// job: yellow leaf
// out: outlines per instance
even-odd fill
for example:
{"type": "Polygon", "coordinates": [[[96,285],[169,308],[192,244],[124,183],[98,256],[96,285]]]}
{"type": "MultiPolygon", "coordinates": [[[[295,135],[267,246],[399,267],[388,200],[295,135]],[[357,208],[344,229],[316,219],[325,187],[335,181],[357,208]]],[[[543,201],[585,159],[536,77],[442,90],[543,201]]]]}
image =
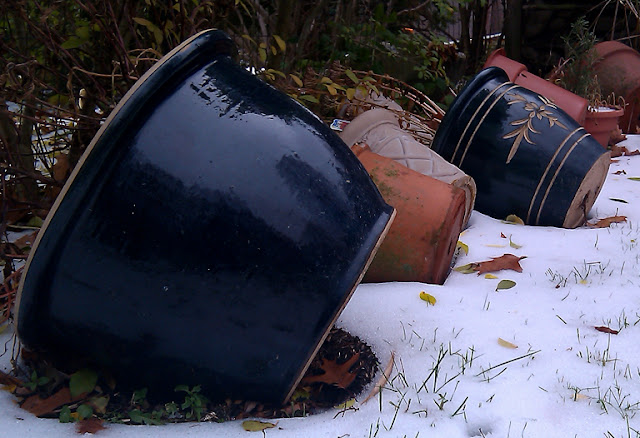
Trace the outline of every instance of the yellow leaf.
{"type": "Polygon", "coordinates": [[[496,288],[496,291],[499,290],[509,289],[515,286],[516,284],[517,283],[511,280],[501,280],[498,284],[496,288]]]}
{"type": "Polygon", "coordinates": [[[514,349],[518,348],[518,346],[512,343],[501,338],[498,338],[498,344],[506,348],[514,349]]]}
{"type": "Polygon", "coordinates": [[[346,91],[346,95],[349,100],[353,100],[353,99],[355,96],[356,90],[353,88],[348,88],[346,91]]]}
{"type": "Polygon", "coordinates": [[[492,274],[488,274],[490,273],[484,275],[485,279],[497,279],[498,277],[492,274]]]}
{"type": "Polygon", "coordinates": [[[270,49],[271,51],[274,56],[277,55],[277,50],[275,46],[271,45],[270,44],[270,49]]]}
{"type": "Polygon", "coordinates": [[[469,252],[469,248],[467,244],[463,243],[462,241],[458,241],[456,247],[456,248],[460,248],[467,256],[469,252]]]}
{"type": "Polygon", "coordinates": [[[259,51],[259,56],[262,62],[265,62],[267,58],[267,54],[265,49],[261,48],[259,48],[258,53],[259,51]]]}
{"type": "Polygon", "coordinates": [[[326,77],[322,77],[320,81],[320,83],[325,84],[331,84],[333,82],[330,78],[326,77]]]}
{"type": "Polygon", "coordinates": [[[317,98],[315,96],[309,95],[302,95],[298,98],[314,103],[318,103],[319,102],[317,98]]]}
{"type": "Polygon", "coordinates": [[[334,408],[342,410],[347,409],[351,407],[355,404],[355,399],[353,398],[350,399],[341,404],[335,405],[334,408]]]}
{"type": "Polygon", "coordinates": [[[17,385],[13,384],[8,384],[10,385],[2,385],[1,389],[8,392],[13,393],[14,393],[17,388],[17,385]]]}
{"type": "Polygon", "coordinates": [[[582,400],[586,400],[592,398],[584,394],[578,393],[574,395],[574,401],[582,400]]]}
{"type": "Polygon", "coordinates": [[[266,429],[273,428],[275,427],[277,423],[275,424],[267,422],[258,421],[252,420],[245,420],[242,424],[243,429],[250,432],[263,431],[266,429]]]}
{"type": "Polygon", "coordinates": [[[456,271],[464,274],[468,274],[476,272],[474,268],[474,264],[472,263],[467,263],[469,264],[459,266],[453,269],[456,271]]]}
{"type": "Polygon", "coordinates": [[[511,235],[509,238],[509,243],[512,248],[517,249],[519,249],[523,246],[521,245],[515,244],[511,239],[511,235]]]}
{"type": "Polygon", "coordinates": [[[331,95],[333,96],[337,95],[337,91],[335,87],[329,84],[325,84],[325,86],[331,95]]]}
{"type": "Polygon", "coordinates": [[[273,35],[273,37],[277,44],[280,49],[280,51],[284,52],[286,49],[286,44],[284,40],[279,36],[277,35],[273,35]]]}
{"type": "Polygon", "coordinates": [[[506,247],[506,245],[496,244],[485,244],[487,245],[483,245],[487,247],[498,248],[502,248],[506,247]]]}
{"type": "Polygon", "coordinates": [[[295,82],[298,87],[303,87],[303,83],[301,79],[296,75],[292,74],[290,74],[290,76],[294,82],[295,82]]]}
{"type": "Polygon", "coordinates": [[[524,225],[524,221],[520,218],[517,216],[513,214],[512,214],[508,216],[507,215],[506,222],[515,224],[524,225]]]}
{"type": "Polygon", "coordinates": [[[436,303],[436,298],[433,296],[423,291],[421,291],[419,295],[420,299],[421,299],[432,305],[435,305],[436,303]]]}
{"type": "Polygon", "coordinates": [[[360,80],[357,77],[352,70],[346,70],[345,73],[350,80],[356,84],[359,84],[360,80]]]}

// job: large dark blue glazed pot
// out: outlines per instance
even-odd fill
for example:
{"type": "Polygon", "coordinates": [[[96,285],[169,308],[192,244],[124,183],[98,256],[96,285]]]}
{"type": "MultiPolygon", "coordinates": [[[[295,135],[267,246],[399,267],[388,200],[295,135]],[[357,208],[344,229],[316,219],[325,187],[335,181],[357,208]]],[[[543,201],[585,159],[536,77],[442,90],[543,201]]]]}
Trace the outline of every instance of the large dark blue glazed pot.
{"type": "Polygon", "coordinates": [[[357,158],[327,126],[294,100],[262,82],[233,61],[231,41],[221,31],[206,31],[188,40],[165,57],[132,88],[99,131],[59,197],[32,251],[18,295],[17,327],[20,339],[29,349],[42,351],[60,363],[79,357],[114,374],[120,387],[149,388],[151,396],[172,392],[176,384],[201,385],[209,398],[227,397],[281,402],[287,399],[363,275],[393,217],[394,209],[386,204],[357,158]]]}
{"type": "Polygon", "coordinates": [[[432,149],[475,179],[477,186],[476,210],[499,219],[515,213],[528,224],[573,228],[583,223],[603,184],[610,164],[610,154],[581,126],[551,101],[534,92],[510,82],[506,73],[498,67],[490,67],[477,74],[455,99],[442,121],[433,140],[432,149]]]}

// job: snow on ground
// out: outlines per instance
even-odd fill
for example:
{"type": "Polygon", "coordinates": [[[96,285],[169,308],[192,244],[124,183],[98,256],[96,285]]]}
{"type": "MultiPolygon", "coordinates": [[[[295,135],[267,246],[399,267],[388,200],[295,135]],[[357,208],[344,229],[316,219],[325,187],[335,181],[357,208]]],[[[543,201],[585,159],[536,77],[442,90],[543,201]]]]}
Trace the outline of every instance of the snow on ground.
{"type": "MultiPolygon", "coordinates": [[[[414,283],[360,284],[337,324],[371,344],[383,365],[395,354],[395,363],[390,382],[377,397],[348,411],[333,410],[310,417],[278,420],[278,427],[265,431],[268,437],[466,437],[640,437],[640,371],[640,228],[640,182],[628,178],[640,176],[640,157],[622,157],[611,165],[607,181],[590,215],[593,219],[626,214],[628,221],[602,229],[581,228],[576,230],[510,225],[474,211],[468,228],[459,239],[469,246],[469,254],[458,257],[457,265],[486,260],[507,253],[528,257],[520,262],[524,272],[500,271],[495,279],[453,271],[443,286],[414,283]],[[496,291],[496,285],[502,278],[517,282],[514,288],[496,291]],[[423,290],[438,299],[433,307],[418,297],[423,290]],[[598,325],[620,331],[616,336],[595,330],[598,325]],[[510,247],[509,238],[522,248],[510,247]]],[[[110,425],[98,435],[104,437],[197,437],[204,436],[247,437],[240,420],[222,424],[200,423],[159,426],[110,425]]],[[[46,436],[50,438],[75,436],[74,426],[35,417],[17,407],[11,394],[0,391],[0,436],[46,436]]],[[[635,136],[626,143],[631,151],[640,147],[640,136],[635,136]]],[[[8,370],[10,353],[3,355],[0,365],[8,370]]],[[[0,340],[10,345],[10,334],[3,334],[0,340]]]]}

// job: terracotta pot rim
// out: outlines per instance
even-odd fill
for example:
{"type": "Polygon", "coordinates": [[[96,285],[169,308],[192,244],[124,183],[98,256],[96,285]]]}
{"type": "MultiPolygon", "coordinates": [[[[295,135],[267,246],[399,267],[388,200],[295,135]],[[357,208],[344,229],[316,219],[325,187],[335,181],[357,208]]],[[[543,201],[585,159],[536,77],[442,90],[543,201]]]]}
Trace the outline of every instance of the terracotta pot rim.
{"type": "Polygon", "coordinates": [[[597,43],[594,48],[599,58],[594,63],[597,64],[603,61],[607,57],[619,52],[626,52],[639,58],[640,58],[640,54],[635,50],[629,46],[625,44],[618,41],[602,41],[604,42],[597,43]]]}
{"type": "Polygon", "coordinates": [[[624,108],[616,107],[606,111],[600,111],[597,109],[588,109],[587,114],[587,118],[610,118],[621,117],[624,113],[624,108]]]}

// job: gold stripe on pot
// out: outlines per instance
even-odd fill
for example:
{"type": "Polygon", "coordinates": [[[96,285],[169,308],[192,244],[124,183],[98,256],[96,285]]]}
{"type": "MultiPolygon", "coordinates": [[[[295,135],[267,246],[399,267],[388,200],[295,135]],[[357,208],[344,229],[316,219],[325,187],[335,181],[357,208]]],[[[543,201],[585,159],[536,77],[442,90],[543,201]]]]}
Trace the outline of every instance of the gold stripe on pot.
{"type": "Polygon", "coordinates": [[[568,158],[573,151],[584,138],[591,135],[588,133],[584,133],[579,139],[574,142],[556,170],[546,191],[540,205],[536,219],[536,225],[539,224],[540,215],[550,191],[560,171],[568,158]]]}
{"type": "MultiPolygon", "coordinates": [[[[466,134],[473,121],[482,108],[485,104],[494,94],[497,90],[505,85],[509,84],[511,82],[504,82],[491,91],[483,100],[471,117],[468,123],[463,132],[460,136],[457,144],[453,154],[452,154],[450,162],[452,163],[454,161],[462,141],[466,134]]],[[[502,95],[496,99],[496,101],[500,99],[502,95]]],[[[492,105],[489,110],[494,106],[492,105]]]]}
{"type": "MultiPolygon", "coordinates": [[[[503,96],[511,90],[519,86],[517,85],[513,84],[500,94],[492,103],[489,107],[476,125],[468,141],[463,154],[457,166],[462,168],[462,164],[477,132],[484,122],[484,121],[496,104],[499,103],[503,96]]],[[[473,120],[479,111],[479,108],[470,120],[462,135],[459,140],[461,141],[470,125],[473,120]]],[[[496,89],[501,87],[510,83],[511,82],[507,82],[502,84],[498,87],[496,89]]]]}
{"type": "Polygon", "coordinates": [[[550,159],[541,177],[534,193],[531,199],[531,201],[526,218],[526,222],[529,223],[533,207],[543,183],[547,176],[552,165],[555,161],[558,155],[570,138],[579,131],[585,129],[582,127],[578,127],[565,138],[556,150],[552,157],[550,159]]]}

